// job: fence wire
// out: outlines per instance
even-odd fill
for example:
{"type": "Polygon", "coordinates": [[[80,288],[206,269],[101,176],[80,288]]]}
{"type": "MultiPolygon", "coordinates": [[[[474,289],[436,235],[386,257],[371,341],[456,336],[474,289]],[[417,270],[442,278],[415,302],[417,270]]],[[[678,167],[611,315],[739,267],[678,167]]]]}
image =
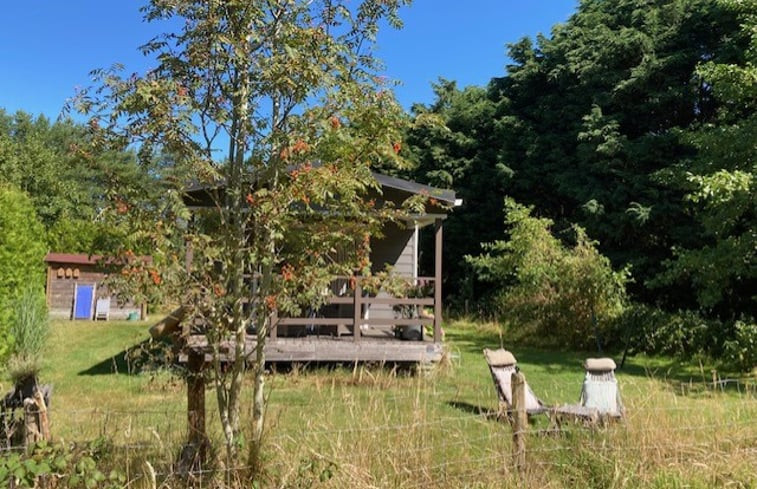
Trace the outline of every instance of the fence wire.
{"type": "MultiPolygon", "coordinates": [[[[523,471],[576,471],[585,463],[634,464],[633,460],[651,459],[659,465],[708,463],[716,469],[736,460],[747,466],[757,466],[757,403],[753,388],[722,395],[720,386],[737,385],[753,387],[753,379],[730,379],[686,384],[724,396],[724,403],[709,403],[709,413],[696,398],[664,406],[643,397],[628,405],[625,420],[605,425],[574,423],[557,426],[549,416],[538,418],[533,425],[515,431],[495,407],[494,390],[475,383],[463,383],[448,389],[422,383],[406,386],[411,392],[397,393],[381,389],[355,393],[326,388],[319,395],[291,402],[285,396],[296,391],[274,390],[270,398],[270,408],[282,413],[312,412],[331,404],[322,417],[304,420],[295,429],[270,422],[263,451],[270,454],[268,463],[274,466],[273,472],[300,478],[339,474],[356,485],[381,486],[385,483],[404,488],[442,486],[455,487],[478,481],[485,487],[495,487],[498,478],[524,478],[523,471]],[[514,462],[512,437],[519,434],[526,438],[526,469],[514,462]],[[367,401],[373,411],[362,412],[367,401]]],[[[217,457],[204,466],[182,467],[179,455],[186,436],[186,411],[174,406],[164,409],[68,409],[57,405],[49,409],[54,433],[57,422],[68,426],[68,440],[83,445],[99,442],[127,473],[130,484],[153,478],[165,487],[221,487],[213,484],[247,475],[253,468],[247,465],[229,467],[223,466],[223,437],[218,433],[211,434],[217,457]]],[[[24,448],[0,443],[0,457],[24,453],[24,448]]],[[[217,414],[211,407],[206,415],[211,422],[217,414]]]]}

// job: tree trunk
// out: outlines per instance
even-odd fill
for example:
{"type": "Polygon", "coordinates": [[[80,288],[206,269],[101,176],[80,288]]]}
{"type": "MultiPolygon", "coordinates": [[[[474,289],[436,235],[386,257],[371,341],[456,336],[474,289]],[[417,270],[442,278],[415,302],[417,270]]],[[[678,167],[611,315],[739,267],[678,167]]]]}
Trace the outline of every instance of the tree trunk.
{"type": "Polygon", "coordinates": [[[252,436],[249,455],[249,464],[253,478],[256,478],[261,471],[260,462],[264,424],[265,402],[264,392],[265,356],[264,348],[267,337],[267,332],[272,325],[270,323],[270,316],[266,316],[264,320],[265,327],[257,328],[256,361],[255,359],[252,416],[252,436]]]}
{"type": "MultiPolygon", "coordinates": [[[[266,264],[261,275],[261,285],[258,294],[265,299],[260,301],[258,318],[261,319],[256,330],[256,352],[254,368],[254,379],[252,413],[252,429],[248,463],[254,480],[261,473],[260,461],[264,425],[265,403],[264,384],[265,364],[265,347],[269,330],[276,325],[271,325],[272,315],[270,310],[275,308],[265,300],[272,288],[272,279],[273,269],[270,264],[266,264]]],[[[275,242],[268,231],[264,235],[271,237],[264,242],[263,247],[273,252],[275,248],[275,242]]]]}

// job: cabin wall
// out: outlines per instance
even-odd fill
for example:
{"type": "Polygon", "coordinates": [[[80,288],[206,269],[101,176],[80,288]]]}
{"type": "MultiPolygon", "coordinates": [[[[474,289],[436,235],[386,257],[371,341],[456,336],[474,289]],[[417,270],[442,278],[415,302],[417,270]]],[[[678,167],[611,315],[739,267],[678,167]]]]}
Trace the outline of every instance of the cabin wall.
{"type": "MultiPolygon", "coordinates": [[[[373,272],[383,271],[387,264],[391,265],[394,274],[402,277],[413,278],[417,275],[415,253],[416,253],[414,236],[416,231],[413,227],[408,227],[391,223],[384,228],[384,236],[371,242],[371,259],[373,272]]],[[[367,317],[372,318],[395,318],[395,313],[393,307],[389,305],[374,304],[369,306],[367,317]]],[[[380,292],[378,297],[390,297],[388,293],[380,292]]]]}
{"type": "Polygon", "coordinates": [[[411,278],[415,276],[414,263],[415,250],[414,245],[415,240],[413,239],[415,231],[413,227],[408,228],[399,226],[397,224],[391,223],[384,228],[383,237],[373,240],[371,244],[371,253],[370,257],[372,264],[372,270],[374,273],[383,270],[387,264],[393,266],[393,273],[399,276],[411,278]]]}
{"type": "Polygon", "coordinates": [[[72,317],[76,284],[85,285],[95,284],[95,299],[111,296],[110,319],[126,319],[131,312],[141,312],[140,306],[130,301],[126,303],[119,303],[116,297],[111,295],[104,281],[107,275],[100,270],[95,265],[87,264],[48,263],[46,295],[50,317],[68,319],[72,317]]]}

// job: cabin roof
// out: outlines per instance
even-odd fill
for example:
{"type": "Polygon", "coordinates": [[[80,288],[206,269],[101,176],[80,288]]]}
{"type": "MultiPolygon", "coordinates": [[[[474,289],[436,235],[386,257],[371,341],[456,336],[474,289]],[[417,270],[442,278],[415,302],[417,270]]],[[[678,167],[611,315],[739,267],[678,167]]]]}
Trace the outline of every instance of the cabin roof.
{"type": "MultiPolygon", "coordinates": [[[[372,172],[373,176],[382,188],[394,190],[417,195],[425,195],[449,206],[459,206],[462,202],[456,198],[455,190],[443,189],[388,175],[377,172],[372,172]]],[[[185,199],[190,202],[200,205],[208,200],[206,192],[214,187],[207,184],[194,183],[185,189],[185,199]]],[[[225,187],[225,181],[220,180],[214,188],[219,189],[225,187]]]]}
{"type": "Polygon", "coordinates": [[[404,191],[415,194],[428,194],[429,196],[453,206],[459,205],[454,190],[446,189],[442,189],[422,184],[412,181],[390,176],[376,172],[372,172],[374,177],[379,183],[383,187],[391,188],[404,191]]]}

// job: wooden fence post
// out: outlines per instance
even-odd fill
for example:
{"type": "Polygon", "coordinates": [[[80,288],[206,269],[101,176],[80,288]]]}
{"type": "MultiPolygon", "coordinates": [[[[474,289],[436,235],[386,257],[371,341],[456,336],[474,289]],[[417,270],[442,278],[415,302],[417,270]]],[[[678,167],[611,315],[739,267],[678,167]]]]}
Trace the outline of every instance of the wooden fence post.
{"type": "Polygon", "coordinates": [[[526,384],[524,375],[519,372],[514,372],[511,377],[512,395],[512,411],[511,416],[513,421],[512,425],[513,437],[512,449],[513,453],[513,463],[519,475],[522,476],[526,466],[526,437],[528,426],[528,420],[526,410],[525,393],[526,384]]]}
{"type": "Polygon", "coordinates": [[[204,354],[190,348],[187,369],[187,407],[188,437],[187,444],[182,451],[180,465],[182,471],[191,471],[201,468],[205,461],[209,444],[205,426],[205,382],[203,370],[204,366],[204,354]]]}

